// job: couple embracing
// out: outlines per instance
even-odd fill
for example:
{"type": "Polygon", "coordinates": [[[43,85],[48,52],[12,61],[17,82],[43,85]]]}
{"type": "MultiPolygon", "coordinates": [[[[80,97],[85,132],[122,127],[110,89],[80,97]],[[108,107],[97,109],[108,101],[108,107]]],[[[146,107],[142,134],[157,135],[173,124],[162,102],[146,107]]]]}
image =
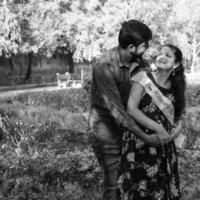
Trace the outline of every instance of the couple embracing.
{"type": "Polygon", "coordinates": [[[142,59],[142,55],[146,50],[152,37],[152,33],[148,26],[141,22],[136,20],[130,20],[123,23],[118,36],[118,47],[111,49],[96,59],[93,65],[93,74],[91,92],[91,100],[90,123],[91,131],[90,140],[93,150],[102,169],[104,174],[104,189],[103,200],[176,200],[180,199],[180,193],[178,167],[177,152],[174,141],[175,137],[179,135],[182,127],[182,118],[185,108],[185,98],[184,94],[185,88],[184,69],[182,65],[182,53],[179,48],[171,44],[167,44],[162,46],[155,63],[157,70],[152,72],[148,67],[147,63],[142,59]]]}

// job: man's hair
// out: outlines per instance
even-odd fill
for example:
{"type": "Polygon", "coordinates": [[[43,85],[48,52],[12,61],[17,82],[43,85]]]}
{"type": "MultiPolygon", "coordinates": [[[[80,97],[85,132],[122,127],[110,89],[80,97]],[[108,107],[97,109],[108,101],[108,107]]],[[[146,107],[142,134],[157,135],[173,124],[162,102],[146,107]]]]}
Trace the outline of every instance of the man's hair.
{"type": "Polygon", "coordinates": [[[134,46],[138,46],[139,44],[144,43],[142,42],[148,43],[148,41],[152,39],[152,32],[149,27],[140,21],[136,20],[130,20],[128,21],[123,23],[119,33],[118,40],[120,47],[124,49],[128,47],[128,45],[133,44],[134,46]]]}

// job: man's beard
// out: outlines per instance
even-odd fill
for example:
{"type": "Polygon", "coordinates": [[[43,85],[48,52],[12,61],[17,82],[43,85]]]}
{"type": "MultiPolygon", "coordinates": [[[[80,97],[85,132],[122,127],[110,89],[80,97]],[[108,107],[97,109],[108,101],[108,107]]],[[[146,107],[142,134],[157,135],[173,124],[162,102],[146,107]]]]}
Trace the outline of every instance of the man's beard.
{"type": "Polygon", "coordinates": [[[142,59],[143,55],[143,53],[139,54],[138,54],[131,52],[130,51],[131,57],[131,63],[136,62],[137,62],[138,59],[142,59]]]}

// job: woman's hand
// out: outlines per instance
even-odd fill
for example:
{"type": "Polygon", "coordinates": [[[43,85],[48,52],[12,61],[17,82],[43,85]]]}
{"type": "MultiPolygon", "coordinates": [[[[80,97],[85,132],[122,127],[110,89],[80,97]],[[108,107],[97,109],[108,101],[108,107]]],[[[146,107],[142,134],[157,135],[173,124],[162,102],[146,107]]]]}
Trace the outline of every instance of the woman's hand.
{"type": "Polygon", "coordinates": [[[157,124],[155,127],[154,131],[157,133],[157,136],[159,140],[161,145],[164,145],[170,142],[170,136],[166,130],[161,124],[157,124]]]}
{"type": "Polygon", "coordinates": [[[175,126],[172,130],[170,134],[170,141],[174,140],[180,133],[182,129],[182,124],[183,126],[182,120],[179,120],[175,125],[175,126]]]}
{"type": "Polygon", "coordinates": [[[160,124],[159,124],[155,127],[154,131],[159,135],[165,135],[166,137],[169,136],[169,135],[165,128],[160,124]]]}
{"type": "Polygon", "coordinates": [[[171,141],[168,133],[167,132],[165,133],[155,135],[158,137],[158,138],[160,142],[160,143],[162,146],[167,144],[171,141]]]}

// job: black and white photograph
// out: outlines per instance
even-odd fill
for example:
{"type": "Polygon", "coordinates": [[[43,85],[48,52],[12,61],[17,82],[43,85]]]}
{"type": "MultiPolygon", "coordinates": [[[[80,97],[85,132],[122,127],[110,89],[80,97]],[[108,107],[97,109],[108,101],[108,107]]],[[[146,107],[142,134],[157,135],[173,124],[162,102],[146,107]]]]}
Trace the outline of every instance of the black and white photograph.
{"type": "Polygon", "coordinates": [[[200,200],[200,12],[200,0],[50,0],[0,0],[0,200],[200,200]]]}

